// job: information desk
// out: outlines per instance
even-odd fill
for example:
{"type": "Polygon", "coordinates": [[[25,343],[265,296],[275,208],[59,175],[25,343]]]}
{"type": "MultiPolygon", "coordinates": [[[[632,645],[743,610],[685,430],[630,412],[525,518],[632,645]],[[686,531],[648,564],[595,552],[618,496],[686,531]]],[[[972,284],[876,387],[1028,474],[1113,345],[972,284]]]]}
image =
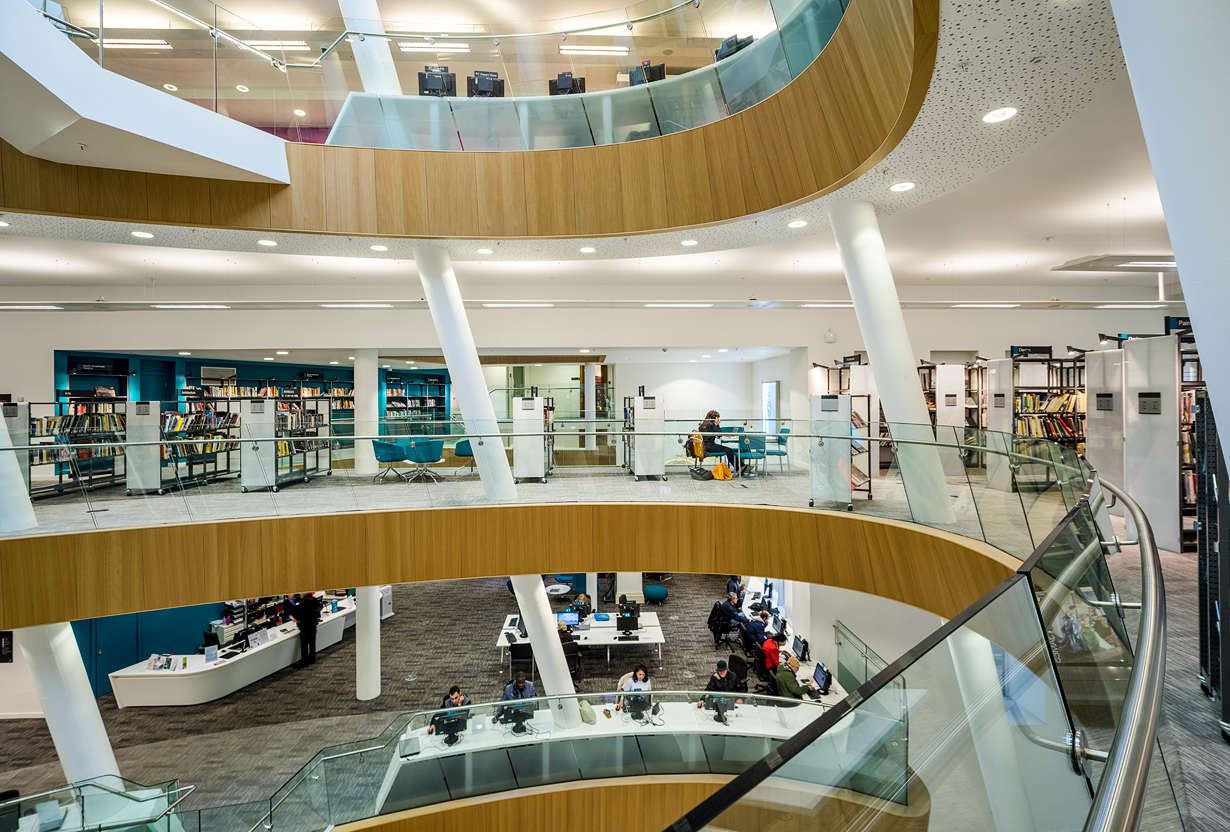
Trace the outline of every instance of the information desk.
{"type": "Polygon", "coordinates": [[[442,737],[428,732],[421,718],[391,744],[392,754],[377,796],[376,809],[381,814],[496,792],[574,780],[632,775],[741,772],[824,713],[822,705],[758,698],[757,705],[749,704],[751,698],[726,714],[726,725],[714,720],[715,711],[697,708],[695,703],[704,693],[670,693],[655,694],[662,710],[652,721],[634,722],[625,712],[615,710],[616,694],[585,696],[593,705],[598,722],[564,729],[554,723],[551,697],[536,700],[539,705],[524,733],[514,733],[512,725],[491,723],[496,705],[487,704],[466,708],[466,729],[451,746],[442,737]]]}
{"type": "MultiPolygon", "coordinates": [[[[271,639],[232,658],[207,663],[204,655],[172,656],[173,669],[150,670],[148,660],[109,674],[118,707],[195,705],[223,698],[300,660],[300,643],[297,624],[289,622],[266,631],[271,639]]],[[[318,627],[316,645],[318,652],[342,641],[343,629],[354,624],[355,602],[352,597],[340,601],[338,613],[323,613],[318,627]]],[[[224,647],[219,654],[228,652],[224,647]]]]}
{"type": "MultiPolygon", "coordinates": [[[[608,621],[597,621],[592,614],[586,618],[580,627],[574,627],[572,633],[574,641],[584,647],[597,646],[606,646],[606,663],[610,666],[610,648],[624,646],[656,645],[659,659],[661,661],[661,645],[666,642],[657,612],[648,612],[642,609],[639,618],[640,628],[631,633],[638,637],[634,640],[620,640],[624,633],[616,628],[616,617],[613,613],[608,621]],[[588,629],[584,628],[584,624],[589,624],[588,629]]],[[[497,646],[501,648],[501,662],[504,658],[504,652],[510,645],[506,633],[516,635],[517,643],[531,644],[530,638],[521,636],[517,627],[513,622],[519,617],[515,614],[507,616],[502,629],[497,637],[497,646]]]]}

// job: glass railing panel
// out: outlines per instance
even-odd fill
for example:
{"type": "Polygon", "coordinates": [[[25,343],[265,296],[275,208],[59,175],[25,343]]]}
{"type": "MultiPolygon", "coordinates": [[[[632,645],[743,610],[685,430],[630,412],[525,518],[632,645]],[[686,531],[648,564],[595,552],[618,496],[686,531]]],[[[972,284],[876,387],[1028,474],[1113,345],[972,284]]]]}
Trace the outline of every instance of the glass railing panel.
{"type": "Polygon", "coordinates": [[[392,147],[398,149],[439,150],[461,150],[461,144],[449,99],[427,96],[381,96],[379,100],[392,147]]]}
{"type": "MultiPolygon", "coordinates": [[[[327,144],[357,147],[382,148],[393,148],[393,143],[379,96],[362,93],[348,93],[345,97],[327,139],[327,144]]],[[[426,126],[427,143],[430,145],[432,135],[430,121],[426,126]]],[[[448,134],[437,124],[437,133],[447,138],[448,134]]],[[[409,140],[399,135],[403,144],[408,144],[409,140]]],[[[447,110],[447,103],[442,106],[447,110]]],[[[448,120],[451,122],[451,112],[448,120]]]]}
{"type": "Polygon", "coordinates": [[[322,754],[318,753],[306,766],[272,796],[270,803],[272,807],[270,819],[275,829],[291,832],[322,832],[332,826],[327,790],[324,780],[324,768],[321,760],[322,754]]]}
{"type": "Polygon", "coordinates": [[[218,29],[229,34],[232,38],[216,38],[215,71],[218,113],[291,141],[298,140],[288,71],[274,66],[271,59],[284,61],[286,55],[279,48],[267,45],[273,40],[259,28],[223,7],[214,6],[218,29]],[[261,45],[245,49],[248,42],[261,45]]]}
{"type": "Polygon", "coordinates": [[[1033,539],[1040,542],[1059,524],[1068,510],[1061,490],[1057,482],[1051,443],[1045,440],[1015,436],[1010,437],[1012,448],[1012,464],[1015,486],[1023,506],[1033,539]]]}
{"type": "Polygon", "coordinates": [[[729,112],[733,115],[769,97],[787,85],[792,78],[779,32],[774,31],[767,34],[733,56],[718,63],[716,67],[729,112]]]}
{"type": "Polygon", "coordinates": [[[781,41],[792,76],[796,77],[813,62],[828,43],[843,18],[846,0],[773,0],[775,15],[779,23],[781,41]]]}
{"type": "Polygon", "coordinates": [[[649,83],[650,95],[657,115],[659,128],[663,136],[708,124],[724,117],[728,114],[716,68],[711,67],[649,83]]]}
{"type": "Polygon", "coordinates": [[[269,822],[270,801],[265,800],[232,805],[206,808],[200,809],[197,815],[197,832],[265,832],[262,827],[269,822]]]}
{"type": "Polygon", "coordinates": [[[522,150],[526,148],[514,100],[458,99],[451,100],[451,108],[463,150],[476,151],[522,150]]]}
{"type": "Polygon", "coordinates": [[[545,150],[592,146],[594,141],[580,96],[561,96],[529,97],[518,98],[515,103],[525,147],[531,150],[545,150]]]}
{"type": "Polygon", "coordinates": [[[853,708],[710,823],[708,829],[756,830],[789,819],[791,829],[833,828],[833,819],[858,811],[862,829],[900,823],[911,817],[926,828],[976,832],[1000,827],[996,818],[1011,816],[1016,830],[1075,829],[1091,804],[1088,780],[1074,772],[1061,740],[1070,729],[1027,581],[1018,580],[987,605],[901,668],[909,680],[905,689],[882,688],[864,699],[855,694],[853,708]]]}
{"type": "Polygon", "coordinates": [[[505,95],[516,99],[525,96],[545,96],[549,94],[549,82],[556,79],[559,73],[575,71],[570,56],[561,52],[561,47],[567,44],[556,34],[544,34],[559,31],[559,20],[491,25],[493,39],[499,39],[498,51],[502,69],[501,77],[506,79],[505,95]]]}
{"type": "Polygon", "coordinates": [[[778,28],[778,18],[774,17],[774,5],[768,0],[713,0],[702,4],[702,8],[706,30],[713,43],[713,49],[716,49],[721,41],[732,36],[744,37],[751,36],[758,40],[778,28]]]}
{"type": "Polygon", "coordinates": [[[967,452],[965,446],[965,429],[941,425],[934,428],[936,447],[946,486],[945,492],[950,500],[951,516],[949,521],[930,524],[954,533],[977,540],[985,540],[977,503],[974,497],[974,483],[967,468],[967,452]]]}
{"type": "Polygon", "coordinates": [[[975,504],[985,540],[989,543],[1022,559],[1030,556],[1035,546],[1020,498],[1014,489],[1009,453],[1009,438],[1003,434],[966,428],[958,431],[964,442],[963,457],[971,494],[975,504]]]}
{"type": "Polygon", "coordinates": [[[625,89],[588,93],[583,100],[594,143],[604,145],[660,136],[660,132],[647,84],[625,89]]]}

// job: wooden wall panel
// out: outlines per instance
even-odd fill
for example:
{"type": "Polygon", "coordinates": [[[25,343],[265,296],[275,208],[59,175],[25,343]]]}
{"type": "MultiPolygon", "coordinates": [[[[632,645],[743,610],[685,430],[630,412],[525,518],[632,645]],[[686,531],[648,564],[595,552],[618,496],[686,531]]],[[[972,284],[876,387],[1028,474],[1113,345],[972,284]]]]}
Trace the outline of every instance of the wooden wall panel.
{"type": "Polygon", "coordinates": [[[713,206],[715,219],[733,219],[764,210],[775,205],[755,187],[755,178],[741,121],[738,116],[716,122],[705,129],[704,134],[706,161],[711,177],[722,179],[722,187],[713,189],[713,206]]]}
{"type": "Polygon", "coordinates": [[[380,149],[375,151],[377,231],[381,234],[424,236],[428,233],[428,201],[426,171],[426,157],[422,154],[380,149]]]}
{"type": "Polygon", "coordinates": [[[478,232],[479,237],[526,236],[528,232],[524,154],[508,152],[483,152],[475,154],[476,186],[478,197],[478,232]]]}
{"type": "Polygon", "coordinates": [[[77,592],[76,538],[69,540],[54,536],[24,538],[0,541],[0,589],[3,593],[4,628],[11,629],[21,626],[18,622],[48,623],[71,620],[83,617],[78,613],[77,592]]]}
{"type": "Polygon", "coordinates": [[[76,541],[77,614],[82,618],[99,617],[146,609],[143,574],[143,541],[151,529],[127,529],[83,533],[76,541]]]}
{"type": "Polygon", "coordinates": [[[371,149],[331,146],[324,149],[324,180],[326,192],[331,196],[326,206],[325,227],[329,232],[354,233],[377,233],[377,205],[375,167],[375,151],[371,149]]]}
{"type": "Polygon", "coordinates": [[[677,227],[713,222],[716,218],[711,192],[704,138],[700,130],[690,130],[664,137],[658,140],[662,146],[668,226],[677,227]]]}
{"type": "Polygon", "coordinates": [[[312,585],[320,589],[332,589],[371,585],[368,576],[369,555],[366,536],[367,524],[362,514],[352,513],[314,517],[315,554],[315,578],[312,585]]]}
{"type": "Polygon", "coordinates": [[[573,197],[572,202],[575,213],[575,233],[582,235],[589,234],[600,234],[612,228],[619,228],[624,216],[622,174],[619,164],[620,155],[617,146],[610,145],[584,149],[571,154],[573,169],[573,197]]]}
{"type": "Polygon", "coordinates": [[[662,144],[654,140],[644,140],[617,145],[621,174],[622,206],[623,214],[621,228],[627,232],[650,231],[668,227],[666,184],[662,144]]]}
{"type": "Polygon", "coordinates": [[[367,567],[368,580],[374,585],[419,581],[415,558],[418,517],[416,513],[398,511],[394,512],[365,512],[361,515],[364,521],[368,560],[367,567]]]}
{"type": "Polygon", "coordinates": [[[212,220],[209,180],[191,177],[150,174],[146,177],[148,217],[155,221],[199,225],[210,225],[212,220]]]}
{"type": "Polygon", "coordinates": [[[142,221],[148,218],[147,173],[123,171],[81,166],[77,170],[79,196],[78,209],[83,215],[112,218],[129,218],[142,221]]]}
{"type": "Polygon", "coordinates": [[[153,526],[141,535],[142,573],[145,606],[149,609],[160,609],[206,603],[208,597],[205,584],[204,526],[195,524],[153,526]]]}
{"type": "Polygon", "coordinates": [[[327,227],[326,217],[325,152],[324,145],[291,143],[286,145],[289,171],[292,184],[288,186],[271,186],[271,227],[301,230],[308,230],[327,227]]]}
{"type": "Polygon", "coordinates": [[[80,214],[77,166],[62,165],[25,155],[7,143],[0,141],[0,165],[4,168],[5,206],[14,209],[70,214],[80,214]]]}
{"type": "Polygon", "coordinates": [[[270,185],[261,183],[238,182],[215,180],[209,180],[209,194],[211,218],[211,225],[227,227],[268,228],[271,222],[270,203],[270,185]]]}
{"type": "Polygon", "coordinates": [[[531,236],[570,236],[577,233],[573,195],[575,191],[572,157],[583,150],[555,150],[551,151],[536,151],[525,154],[525,167],[527,234],[531,236]]]}
{"type": "MultiPolygon", "coordinates": [[[[287,594],[321,589],[315,585],[316,575],[315,517],[303,517],[280,517],[266,524],[262,532],[262,575],[266,592],[259,594],[287,594]]],[[[330,515],[338,519],[349,515],[330,515]]],[[[248,594],[239,597],[257,597],[248,594]]]]}
{"type": "Polygon", "coordinates": [[[262,557],[264,522],[248,520],[203,524],[202,555],[205,589],[207,597],[213,600],[229,600],[266,595],[262,557]]]}
{"type": "Polygon", "coordinates": [[[756,106],[765,110],[757,114],[757,118],[745,117],[740,119],[745,133],[757,187],[775,206],[797,201],[816,191],[818,186],[812,169],[810,155],[796,153],[791,144],[782,114],[781,103],[775,96],[756,106]]]}
{"type": "Polygon", "coordinates": [[[476,164],[474,155],[462,152],[433,152],[426,156],[427,192],[429,209],[427,231],[430,236],[475,236],[479,235],[478,210],[479,196],[476,187],[476,164]]]}

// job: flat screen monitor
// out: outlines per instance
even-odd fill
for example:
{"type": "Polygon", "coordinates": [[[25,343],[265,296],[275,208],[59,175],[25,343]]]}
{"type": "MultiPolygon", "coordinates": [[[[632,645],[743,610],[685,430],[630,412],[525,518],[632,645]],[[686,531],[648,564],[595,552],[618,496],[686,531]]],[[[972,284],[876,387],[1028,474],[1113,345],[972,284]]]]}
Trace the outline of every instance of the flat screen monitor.
{"type": "Polygon", "coordinates": [[[523,618],[521,618],[518,623],[518,629],[522,638],[528,638],[528,635],[525,622],[523,618]]]}
{"type": "Polygon", "coordinates": [[[423,72],[418,73],[419,89],[419,95],[441,97],[456,97],[456,75],[448,71],[448,67],[438,66],[426,66],[423,72]]]}
{"type": "Polygon", "coordinates": [[[651,697],[647,694],[633,694],[625,697],[624,702],[624,707],[633,719],[643,717],[644,713],[651,708],[651,697]]]}
{"type": "Polygon", "coordinates": [[[563,612],[558,614],[557,615],[557,621],[570,626],[577,626],[580,622],[580,617],[578,612],[563,612]]]}
{"type": "Polygon", "coordinates": [[[796,635],[793,640],[791,653],[796,656],[802,656],[803,650],[803,640],[800,636],[796,635]]]}
{"type": "Polygon", "coordinates": [[[813,675],[813,680],[817,687],[822,690],[825,686],[825,682],[827,677],[827,673],[822,663],[817,663],[813,675]]]}
{"type": "Polygon", "coordinates": [[[772,625],[774,632],[782,632],[783,628],[782,623],[782,619],[775,613],[772,618],[772,625]]]}
{"type": "Polygon", "coordinates": [[[459,741],[459,734],[466,729],[466,715],[455,712],[448,712],[435,715],[432,719],[432,725],[435,729],[436,733],[444,736],[446,745],[452,745],[459,741]]]}
{"type": "Polygon", "coordinates": [[[473,75],[467,78],[467,97],[495,97],[500,98],[504,97],[504,81],[498,77],[498,73],[485,71],[475,71],[473,75]]]}
{"type": "Polygon", "coordinates": [[[632,86],[665,79],[665,64],[651,65],[647,62],[643,62],[642,66],[633,68],[629,74],[629,85],[632,86]]]}
{"type": "Polygon", "coordinates": [[[635,614],[629,614],[621,613],[617,618],[617,629],[628,632],[639,629],[639,615],[635,614]]]}
{"type": "Polygon", "coordinates": [[[518,734],[525,733],[527,730],[524,723],[531,719],[536,708],[536,702],[522,700],[504,706],[500,716],[501,722],[514,724],[513,733],[518,734]]]}
{"type": "Polygon", "coordinates": [[[580,94],[586,92],[586,79],[583,77],[575,77],[570,73],[560,73],[557,78],[549,81],[549,94],[553,96],[560,95],[580,94]]]}
{"type": "Polygon", "coordinates": [[[219,638],[216,632],[212,630],[203,631],[203,642],[204,646],[220,646],[219,638]]]}

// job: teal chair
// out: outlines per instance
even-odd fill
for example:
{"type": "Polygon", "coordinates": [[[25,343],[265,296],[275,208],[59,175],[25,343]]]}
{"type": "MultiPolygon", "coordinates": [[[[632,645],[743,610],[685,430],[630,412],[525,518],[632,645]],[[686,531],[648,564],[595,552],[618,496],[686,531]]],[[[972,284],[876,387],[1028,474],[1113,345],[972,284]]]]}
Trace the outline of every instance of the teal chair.
{"type": "Polygon", "coordinates": [[[739,451],[738,455],[741,462],[751,461],[754,469],[757,463],[767,460],[765,435],[740,435],[739,440],[739,451]]]}
{"type": "Polygon", "coordinates": [[[779,472],[782,468],[782,460],[785,459],[785,471],[791,471],[790,462],[788,454],[787,443],[788,436],[790,432],[790,428],[782,428],[778,435],[768,437],[766,444],[765,455],[771,457],[777,457],[779,460],[779,472]]]}
{"type": "Polygon", "coordinates": [[[453,450],[454,458],[459,459],[469,458],[469,464],[465,466],[460,467],[455,470],[455,475],[459,475],[463,472],[475,471],[475,461],[470,439],[459,440],[453,450]]]}
{"type": "Polygon", "coordinates": [[[439,481],[439,477],[427,466],[439,463],[443,461],[444,439],[430,439],[426,437],[411,437],[405,450],[407,460],[415,464],[417,471],[407,480],[412,482],[421,479],[439,481]]]}
{"type": "Polygon", "coordinates": [[[398,470],[393,468],[394,462],[404,462],[408,460],[405,448],[393,442],[371,440],[377,461],[386,465],[382,473],[373,478],[382,481],[391,472],[403,481],[409,481],[407,477],[398,470]]]}

